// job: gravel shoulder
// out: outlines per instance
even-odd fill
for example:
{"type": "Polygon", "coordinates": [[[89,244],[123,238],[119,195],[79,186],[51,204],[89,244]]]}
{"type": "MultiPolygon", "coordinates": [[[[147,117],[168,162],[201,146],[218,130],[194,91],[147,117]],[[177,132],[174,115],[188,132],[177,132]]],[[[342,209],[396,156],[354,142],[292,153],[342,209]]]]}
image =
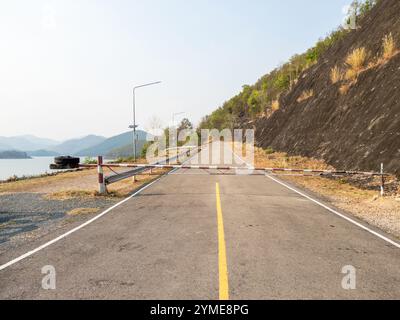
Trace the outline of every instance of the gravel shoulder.
{"type": "MultiPolygon", "coordinates": [[[[136,177],[136,182],[131,179],[127,179],[109,186],[109,196],[99,196],[96,191],[98,187],[96,169],[61,173],[53,176],[33,178],[19,181],[3,183],[0,184],[0,253],[17,247],[25,243],[42,237],[56,230],[75,223],[85,221],[100,212],[120,201],[142,186],[165,172],[161,170],[153,170],[152,174],[148,173],[136,177]]],[[[107,175],[112,173],[108,170],[104,170],[107,175]]]]}

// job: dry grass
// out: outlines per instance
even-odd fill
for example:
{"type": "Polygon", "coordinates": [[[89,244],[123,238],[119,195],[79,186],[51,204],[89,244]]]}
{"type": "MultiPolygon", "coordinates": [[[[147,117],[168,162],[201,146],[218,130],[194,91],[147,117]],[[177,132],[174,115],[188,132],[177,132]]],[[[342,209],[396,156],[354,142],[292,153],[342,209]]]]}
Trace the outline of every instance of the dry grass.
{"type": "Polygon", "coordinates": [[[90,169],[86,170],[81,170],[72,172],[68,172],[60,173],[56,175],[44,177],[34,178],[10,182],[0,184],[0,193],[19,192],[42,192],[43,189],[45,194],[47,190],[57,190],[61,185],[64,186],[73,185],[76,181],[80,181],[87,178],[92,177],[96,180],[95,176],[97,171],[94,169],[90,169]]]}
{"type": "Polygon", "coordinates": [[[62,191],[46,194],[44,197],[49,200],[57,200],[61,201],[79,198],[89,198],[98,196],[98,195],[97,191],[79,190],[65,190],[67,191],[62,191]]]}
{"type": "Polygon", "coordinates": [[[360,48],[354,49],[347,57],[346,59],[346,63],[348,67],[348,69],[345,74],[345,78],[348,80],[355,80],[360,72],[362,71],[366,63],[367,57],[367,53],[366,48],[362,47],[360,48]]]}
{"type": "Polygon", "coordinates": [[[346,60],[346,64],[351,68],[359,71],[364,67],[367,57],[367,53],[366,48],[362,47],[360,48],[355,49],[347,56],[346,60]]]}
{"type": "Polygon", "coordinates": [[[392,33],[390,33],[383,38],[383,54],[382,56],[385,61],[389,60],[391,58],[395,55],[397,50],[394,38],[393,37],[392,33]]]}
{"type": "Polygon", "coordinates": [[[340,94],[343,95],[347,94],[347,93],[349,90],[351,85],[349,84],[346,84],[342,85],[339,89],[340,94]]]}
{"type": "Polygon", "coordinates": [[[97,190],[98,186],[96,182],[90,190],[78,189],[62,190],[46,194],[44,198],[51,200],[67,200],[79,198],[108,197],[106,198],[124,198],[130,195],[133,191],[150,182],[166,172],[168,170],[162,169],[153,169],[151,173],[137,175],[135,181],[131,177],[108,186],[107,187],[108,193],[104,195],[99,194],[97,190]]]}
{"type": "Polygon", "coordinates": [[[71,216],[83,215],[87,215],[97,213],[99,210],[99,208],[77,208],[68,212],[67,214],[71,216]]]}
{"type": "MultiPolygon", "coordinates": [[[[97,173],[97,169],[91,169],[72,172],[61,173],[55,176],[35,178],[12,182],[4,183],[0,184],[0,193],[24,193],[28,192],[45,194],[45,198],[57,200],[64,200],[76,198],[86,198],[99,196],[97,192],[98,188],[97,173]]],[[[108,186],[109,193],[106,197],[125,197],[144,184],[156,178],[167,171],[163,169],[153,169],[151,174],[148,172],[137,176],[136,182],[133,182],[132,177],[108,186]]],[[[105,175],[113,174],[109,169],[105,168],[105,175]]]]}
{"type": "Polygon", "coordinates": [[[311,88],[310,90],[306,90],[302,92],[302,93],[299,98],[298,96],[297,102],[299,103],[309,99],[314,96],[314,92],[311,88]]]}
{"type": "Polygon", "coordinates": [[[316,159],[298,156],[289,156],[285,153],[275,152],[270,148],[265,149],[259,148],[255,148],[255,166],[257,167],[268,168],[272,167],[277,168],[297,168],[320,169],[333,169],[331,166],[327,165],[324,161],[316,159]]]}
{"type": "Polygon", "coordinates": [[[348,69],[345,74],[345,79],[348,80],[356,80],[358,76],[359,72],[359,71],[352,69],[348,69]]]}
{"type": "Polygon", "coordinates": [[[338,66],[335,66],[335,67],[331,69],[331,72],[330,77],[333,84],[334,84],[342,80],[343,79],[343,75],[342,72],[338,66]]]}
{"type": "Polygon", "coordinates": [[[358,73],[374,68],[384,64],[399,53],[400,52],[397,48],[393,35],[390,33],[383,38],[382,43],[382,49],[383,47],[382,53],[376,56],[372,59],[371,59],[366,68],[362,69],[361,71],[356,74],[352,74],[352,71],[348,71],[349,75],[347,76],[351,79],[352,79],[356,78],[358,73]]]}
{"type": "Polygon", "coordinates": [[[274,112],[275,111],[279,110],[280,106],[280,104],[278,100],[274,100],[273,102],[272,100],[271,108],[274,112]]]}
{"type": "Polygon", "coordinates": [[[397,48],[394,37],[391,32],[383,38],[382,43],[383,50],[382,54],[371,59],[367,64],[368,54],[367,50],[363,47],[355,49],[347,56],[346,61],[347,69],[344,75],[342,75],[340,70],[336,65],[331,71],[331,78],[332,84],[342,80],[347,80],[346,84],[341,86],[339,90],[342,95],[347,94],[349,89],[357,80],[358,76],[360,73],[378,66],[384,64],[400,52],[397,48]]]}

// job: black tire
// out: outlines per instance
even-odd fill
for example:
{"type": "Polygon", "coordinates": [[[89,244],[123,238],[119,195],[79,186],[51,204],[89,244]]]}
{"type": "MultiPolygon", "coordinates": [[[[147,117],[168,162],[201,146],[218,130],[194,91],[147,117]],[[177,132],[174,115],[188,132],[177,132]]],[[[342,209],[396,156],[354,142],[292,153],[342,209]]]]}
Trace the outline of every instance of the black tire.
{"type": "Polygon", "coordinates": [[[74,166],[78,165],[80,161],[80,158],[67,156],[62,156],[58,157],[55,157],[54,162],[55,160],[55,164],[65,166],[69,165],[74,166]]]}

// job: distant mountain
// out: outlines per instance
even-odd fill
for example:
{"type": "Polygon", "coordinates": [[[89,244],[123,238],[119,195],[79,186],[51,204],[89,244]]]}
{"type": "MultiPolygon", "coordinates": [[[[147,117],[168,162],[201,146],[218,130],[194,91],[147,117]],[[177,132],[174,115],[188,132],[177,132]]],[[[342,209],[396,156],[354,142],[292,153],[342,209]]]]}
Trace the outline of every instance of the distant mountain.
{"type": "Polygon", "coordinates": [[[55,145],[60,144],[60,141],[59,141],[52,139],[37,137],[33,135],[23,135],[18,137],[21,138],[25,139],[33,144],[41,145],[46,146],[51,146],[55,145]]]}
{"type": "MultiPolygon", "coordinates": [[[[109,159],[114,159],[120,157],[128,157],[132,155],[133,153],[133,141],[128,144],[124,146],[112,149],[112,150],[105,154],[105,157],[109,159]]],[[[141,155],[141,153],[143,146],[146,142],[146,140],[138,140],[136,145],[137,149],[137,156],[141,155]]]]}
{"type": "MultiPolygon", "coordinates": [[[[123,151],[128,155],[132,155],[133,151],[132,148],[128,152],[128,145],[132,145],[133,141],[132,132],[130,131],[125,133],[124,133],[107,139],[101,143],[95,146],[89,148],[83,149],[76,153],[75,155],[80,156],[89,156],[94,157],[99,155],[108,156],[111,152],[115,155],[117,154],[118,148],[123,148],[121,149],[127,148],[123,151]]],[[[137,148],[137,155],[140,154],[143,143],[138,142],[141,141],[145,141],[147,136],[146,132],[139,130],[137,132],[138,137],[137,148]]]]}
{"type": "Polygon", "coordinates": [[[8,150],[10,151],[1,151],[0,154],[0,159],[30,159],[30,157],[26,154],[28,153],[17,151],[11,150],[13,151],[8,150]]]}
{"type": "Polygon", "coordinates": [[[25,151],[26,150],[32,150],[47,149],[60,143],[54,140],[44,138],[40,138],[32,135],[24,135],[22,136],[4,137],[0,137],[0,149],[17,150],[25,151]],[[8,145],[8,148],[4,147],[8,145]]]}
{"type": "Polygon", "coordinates": [[[8,145],[4,143],[1,143],[0,141],[0,151],[9,150],[12,148],[8,145]]]}
{"type": "MultiPolygon", "coordinates": [[[[59,143],[55,140],[40,138],[31,135],[27,135],[14,137],[0,137],[0,151],[6,151],[13,150],[26,152],[27,156],[38,157],[49,157],[61,155],[84,156],[89,156],[94,157],[98,155],[102,155],[108,157],[112,157],[129,156],[133,154],[132,142],[133,144],[132,130],[109,138],[93,135],[89,135],[82,138],[72,139],[59,143]]],[[[138,129],[137,133],[138,137],[137,144],[137,155],[140,155],[142,147],[146,140],[148,134],[144,131],[138,129]]]]}
{"type": "Polygon", "coordinates": [[[28,156],[33,157],[52,157],[59,156],[60,154],[54,151],[44,150],[37,150],[35,151],[27,151],[28,156]]]}
{"type": "Polygon", "coordinates": [[[68,140],[56,146],[49,148],[49,151],[51,151],[64,155],[77,155],[81,149],[82,150],[87,149],[97,145],[101,143],[106,140],[106,138],[101,136],[91,135],[89,135],[82,138],[68,140]]]}

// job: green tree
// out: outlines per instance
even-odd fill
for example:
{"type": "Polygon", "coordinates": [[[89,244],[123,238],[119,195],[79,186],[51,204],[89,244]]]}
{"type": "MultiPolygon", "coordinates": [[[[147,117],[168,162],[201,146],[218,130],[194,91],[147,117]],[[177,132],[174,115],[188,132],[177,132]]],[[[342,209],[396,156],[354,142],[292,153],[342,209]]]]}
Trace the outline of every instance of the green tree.
{"type": "Polygon", "coordinates": [[[189,120],[190,119],[184,118],[180,123],[177,130],[178,130],[178,133],[183,130],[189,130],[193,129],[193,125],[192,124],[189,120]]]}
{"type": "Polygon", "coordinates": [[[275,88],[280,90],[284,90],[288,89],[290,84],[290,80],[289,75],[282,72],[282,73],[279,74],[275,80],[274,83],[275,88]]]}

